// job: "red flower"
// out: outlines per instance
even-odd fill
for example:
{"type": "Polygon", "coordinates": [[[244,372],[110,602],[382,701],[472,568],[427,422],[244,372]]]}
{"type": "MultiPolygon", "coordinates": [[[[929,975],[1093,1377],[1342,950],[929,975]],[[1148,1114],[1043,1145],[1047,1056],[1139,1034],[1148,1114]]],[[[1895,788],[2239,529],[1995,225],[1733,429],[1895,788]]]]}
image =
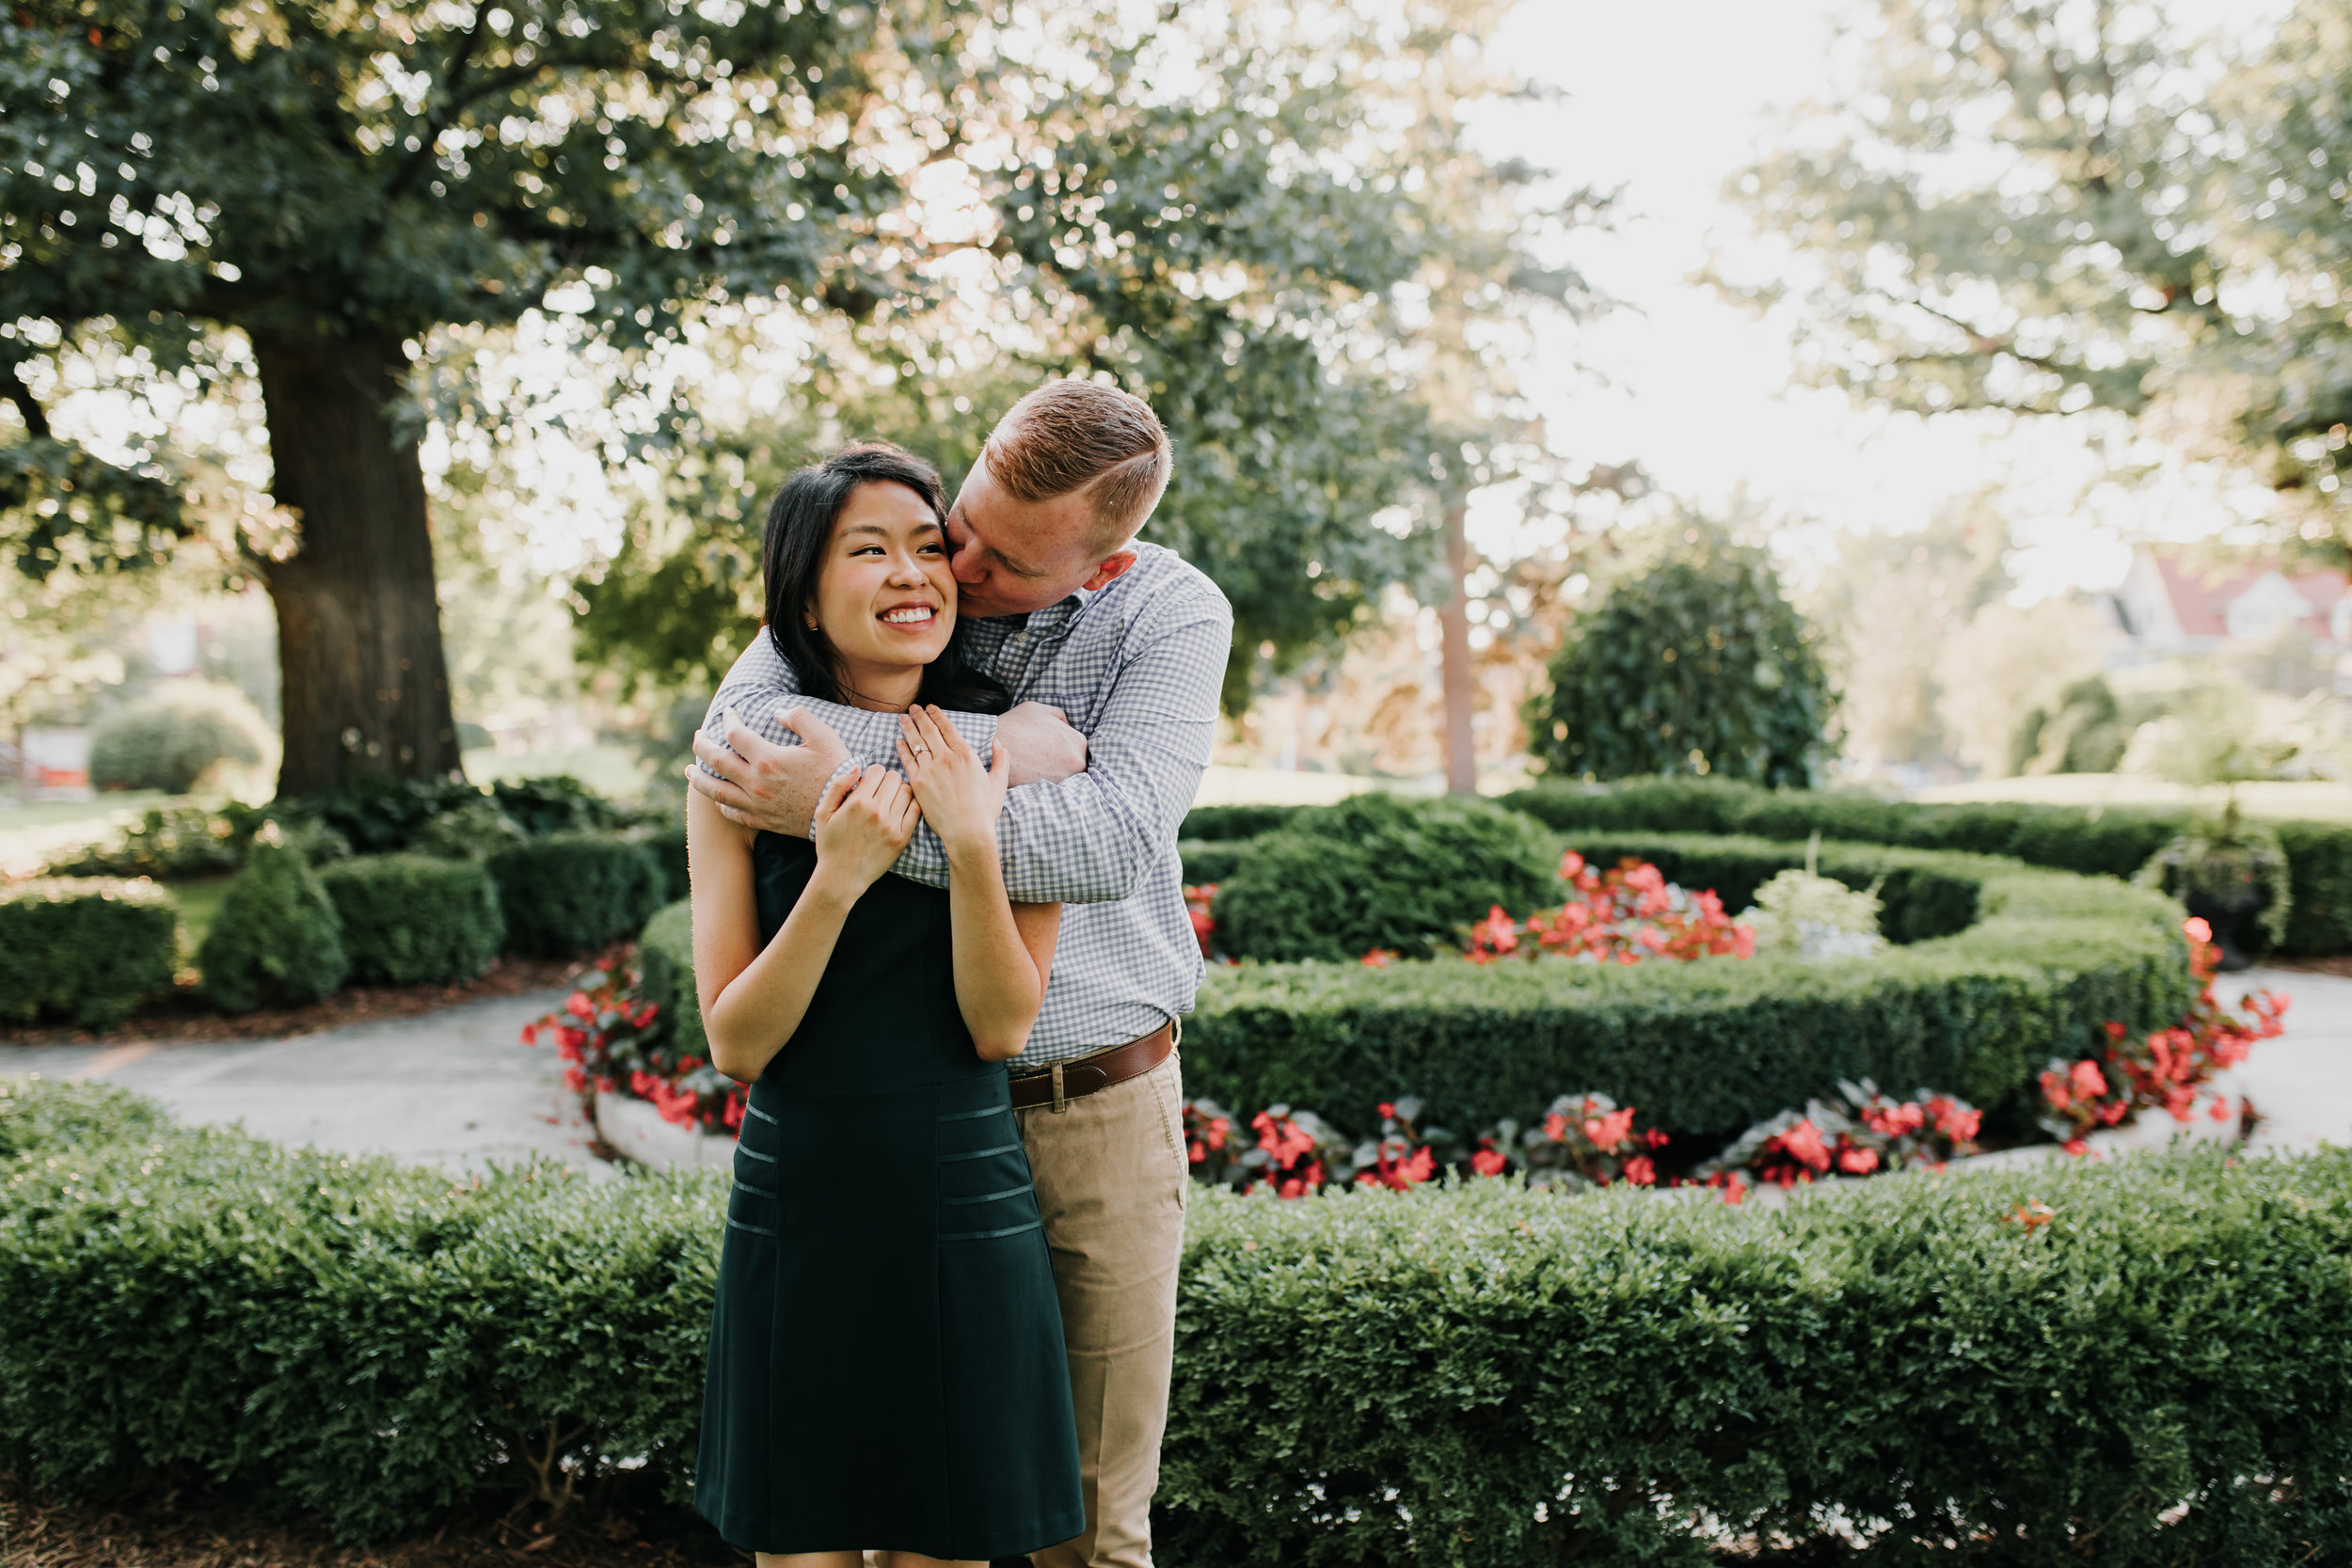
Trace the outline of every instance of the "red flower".
{"type": "Polygon", "coordinates": [[[1629,1183],[1639,1186],[1650,1186],[1656,1182],[1655,1165],[1648,1156],[1636,1154],[1627,1159],[1623,1165],[1623,1176],[1629,1183]]]}
{"type": "Polygon", "coordinates": [[[1831,1156],[1822,1140],[1820,1132],[1806,1118],[1800,1121],[1775,1140],[1783,1150],[1813,1171],[1822,1171],[1829,1168],[1831,1156]]]}
{"type": "Polygon", "coordinates": [[[1500,1151],[1490,1148],[1481,1148],[1471,1155],[1470,1162],[1474,1170],[1481,1176],[1492,1177],[1502,1174],[1507,1165],[1507,1157],[1500,1151]]]}

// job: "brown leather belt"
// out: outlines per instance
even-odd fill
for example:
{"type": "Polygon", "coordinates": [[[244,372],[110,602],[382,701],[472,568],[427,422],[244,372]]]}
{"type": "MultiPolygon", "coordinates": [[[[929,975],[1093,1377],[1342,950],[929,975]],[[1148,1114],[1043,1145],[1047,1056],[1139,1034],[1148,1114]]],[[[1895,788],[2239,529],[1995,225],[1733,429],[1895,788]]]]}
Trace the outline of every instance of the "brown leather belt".
{"type": "Polygon", "coordinates": [[[1010,1081],[1011,1105],[1016,1111],[1049,1105],[1056,1112],[1063,1111],[1066,1101],[1149,1073],[1170,1055],[1181,1034],[1177,1022],[1172,1021],[1152,1033],[1123,1044],[1079,1057],[1053,1063],[1047,1069],[1012,1077],[1010,1081]]]}

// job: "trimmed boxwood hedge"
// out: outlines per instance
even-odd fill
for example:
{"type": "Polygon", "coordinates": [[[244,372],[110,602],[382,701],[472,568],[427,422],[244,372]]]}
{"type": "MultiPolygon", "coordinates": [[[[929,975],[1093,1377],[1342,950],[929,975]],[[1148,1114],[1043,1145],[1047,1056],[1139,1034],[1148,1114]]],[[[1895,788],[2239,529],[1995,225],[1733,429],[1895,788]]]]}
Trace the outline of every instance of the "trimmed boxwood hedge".
{"type": "Polygon", "coordinates": [[[496,886],[481,863],[411,854],[355,857],[320,867],[319,879],[340,916],[343,945],[350,960],[349,981],[361,984],[403,985],[442,983],[478,976],[498,956],[506,932],[496,886]]]}
{"type": "Polygon", "coordinates": [[[0,883],[0,1018],[24,1023],[54,1017],[84,1027],[105,1028],[122,1020],[148,995],[172,988],[178,913],[168,895],[151,881],[75,878],[0,883]]]}
{"type": "Polygon", "coordinates": [[[507,951],[532,957],[567,958],[636,934],[661,901],[665,876],[652,849],[638,840],[612,832],[558,832],[519,842],[497,850],[485,863],[497,888],[507,928],[507,951]]]}
{"type": "Polygon", "coordinates": [[[1217,893],[1214,908],[1218,947],[1234,958],[1269,959],[1355,959],[1375,946],[1420,958],[1454,944],[1454,928],[1481,917],[1493,904],[1518,911],[1530,907],[1557,887],[1558,850],[1552,837],[1529,817],[1482,800],[1452,796],[1417,800],[1375,793],[1298,813],[1281,829],[1255,839],[1217,893]]]}
{"type": "Polygon", "coordinates": [[[709,1050],[700,1012],[692,962],[691,904],[683,898],[660,910],[645,926],[639,939],[639,963],[644,995],[658,1006],[657,1025],[667,1029],[680,1053],[708,1059],[709,1050]]]}
{"type": "MultiPolygon", "coordinates": [[[[1768,1212],[1660,1193],[1539,1194],[1507,1182],[1295,1200],[1199,1194],[1188,1215],[1155,1555],[1173,1568],[1520,1568],[1538,1560],[1704,1565],[1729,1540],[1778,1534],[1840,1561],[1839,1525],[1875,1533],[1883,1559],[2027,1562],[2146,1566],[2201,1561],[2241,1568],[2340,1561],[2352,1510],[2352,1153],[2292,1158],[2156,1157],[1836,1185],[1768,1212]]],[[[682,1501],[691,1482],[726,1178],[706,1171],[599,1182],[534,1165],[457,1184],[439,1172],[267,1145],[232,1130],[180,1128],[119,1089],[0,1080],[0,1464],[36,1490],[88,1495],[168,1465],[315,1513],[352,1542],[427,1528],[480,1488],[526,1489],[551,1433],[583,1481],[641,1465],[682,1501]]]]}
{"type": "MultiPolygon", "coordinates": [[[[1830,844],[1820,851],[1823,873],[1860,886],[1881,880],[1890,931],[1909,944],[1868,959],[1722,958],[1630,966],[1504,962],[1482,968],[1452,957],[1375,970],[1353,964],[1247,965],[1210,973],[1184,1040],[1187,1088],[1232,1106],[1307,1105],[1354,1132],[1376,1127],[1378,1102],[1419,1094],[1430,1119],[1467,1133],[1574,1090],[1603,1091],[1671,1131],[1725,1133],[1833,1089],[1840,1078],[1950,1090],[1989,1107],[2026,1084],[2050,1055],[2087,1049],[2106,1019],[2140,1030],[2176,1021],[2193,994],[2176,904],[2106,879],[2085,879],[1992,858],[1830,844]]],[[[1652,860],[1690,888],[1716,887],[1733,907],[1763,879],[1804,861],[1805,846],[1734,838],[1596,833],[1575,843],[1597,861],[1629,853],[1652,860]]]]}
{"type": "MultiPolygon", "coordinates": [[[[2010,802],[1936,804],[1893,801],[1853,792],[1767,790],[1754,785],[1685,779],[1630,781],[1606,785],[1553,785],[1513,793],[1502,800],[1557,828],[1749,834],[1776,839],[1802,839],[1814,832],[1840,840],[2000,855],[2073,872],[2130,878],[2189,820],[2187,813],[2137,808],[2088,809],[2010,802]]],[[[2294,905],[2280,953],[2303,957],[2352,951],[2352,825],[2290,821],[2274,824],[2289,863],[2294,905]]]]}

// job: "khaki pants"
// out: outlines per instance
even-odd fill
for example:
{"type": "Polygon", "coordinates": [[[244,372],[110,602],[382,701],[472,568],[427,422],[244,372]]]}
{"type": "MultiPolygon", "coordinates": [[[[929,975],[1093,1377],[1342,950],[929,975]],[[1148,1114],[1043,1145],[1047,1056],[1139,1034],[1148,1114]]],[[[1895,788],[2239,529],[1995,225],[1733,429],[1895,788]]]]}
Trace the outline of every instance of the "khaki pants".
{"type": "Polygon", "coordinates": [[[1042,1212],[1066,1338],[1088,1528],[1082,1536],[1033,1555],[1035,1568],[1151,1568],[1150,1512],[1168,1411],[1178,1271],[1189,1169],[1182,1127],[1180,1062],[1173,1054],[1151,1072],[1067,1102],[1059,1113],[1043,1106],[1017,1112],[1042,1212]]]}

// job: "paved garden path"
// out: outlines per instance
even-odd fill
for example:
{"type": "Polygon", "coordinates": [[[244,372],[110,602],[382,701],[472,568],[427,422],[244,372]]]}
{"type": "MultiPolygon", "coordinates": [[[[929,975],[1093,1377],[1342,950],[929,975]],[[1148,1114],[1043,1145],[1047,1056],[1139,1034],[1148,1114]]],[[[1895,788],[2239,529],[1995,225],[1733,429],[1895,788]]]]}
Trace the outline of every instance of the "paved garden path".
{"type": "Polygon", "coordinates": [[[590,1136],[550,1047],[524,1048],[517,1039],[521,1025],[560,1006],[566,993],[557,989],[467,1004],[415,1017],[353,1025],[328,1032],[278,1040],[75,1046],[0,1047],[0,1074],[38,1072],[45,1077],[103,1081],[151,1095],[186,1121],[223,1124],[242,1121],[248,1132],[276,1141],[350,1152],[382,1153],[462,1172],[543,1154],[596,1175],[612,1170],[587,1148],[590,1136]]]}
{"type": "MultiPolygon", "coordinates": [[[[375,1152],[466,1171],[541,1153],[597,1175],[612,1169],[588,1150],[589,1133],[550,1048],[525,1049],[516,1037],[523,1023],[556,1008],[564,992],[546,990],[282,1040],[104,1046],[0,1047],[0,1072],[99,1080],[151,1094],[187,1121],[243,1125],[263,1138],[351,1152],[375,1152]]],[[[2265,986],[2292,996],[2286,1035],[2258,1046],[2233,1081],[2263,1115],[2254,1146],[2292,1150],[2325,1141],[2352,1146],[2352,978],[2259,970],[2223,978],[2217,991],[2227,1001],[2252,986],[2265,986]]],[[[2159,1139],[2170,1127],[2157,1117],[2149,1131],[2159,1139]]]]}

